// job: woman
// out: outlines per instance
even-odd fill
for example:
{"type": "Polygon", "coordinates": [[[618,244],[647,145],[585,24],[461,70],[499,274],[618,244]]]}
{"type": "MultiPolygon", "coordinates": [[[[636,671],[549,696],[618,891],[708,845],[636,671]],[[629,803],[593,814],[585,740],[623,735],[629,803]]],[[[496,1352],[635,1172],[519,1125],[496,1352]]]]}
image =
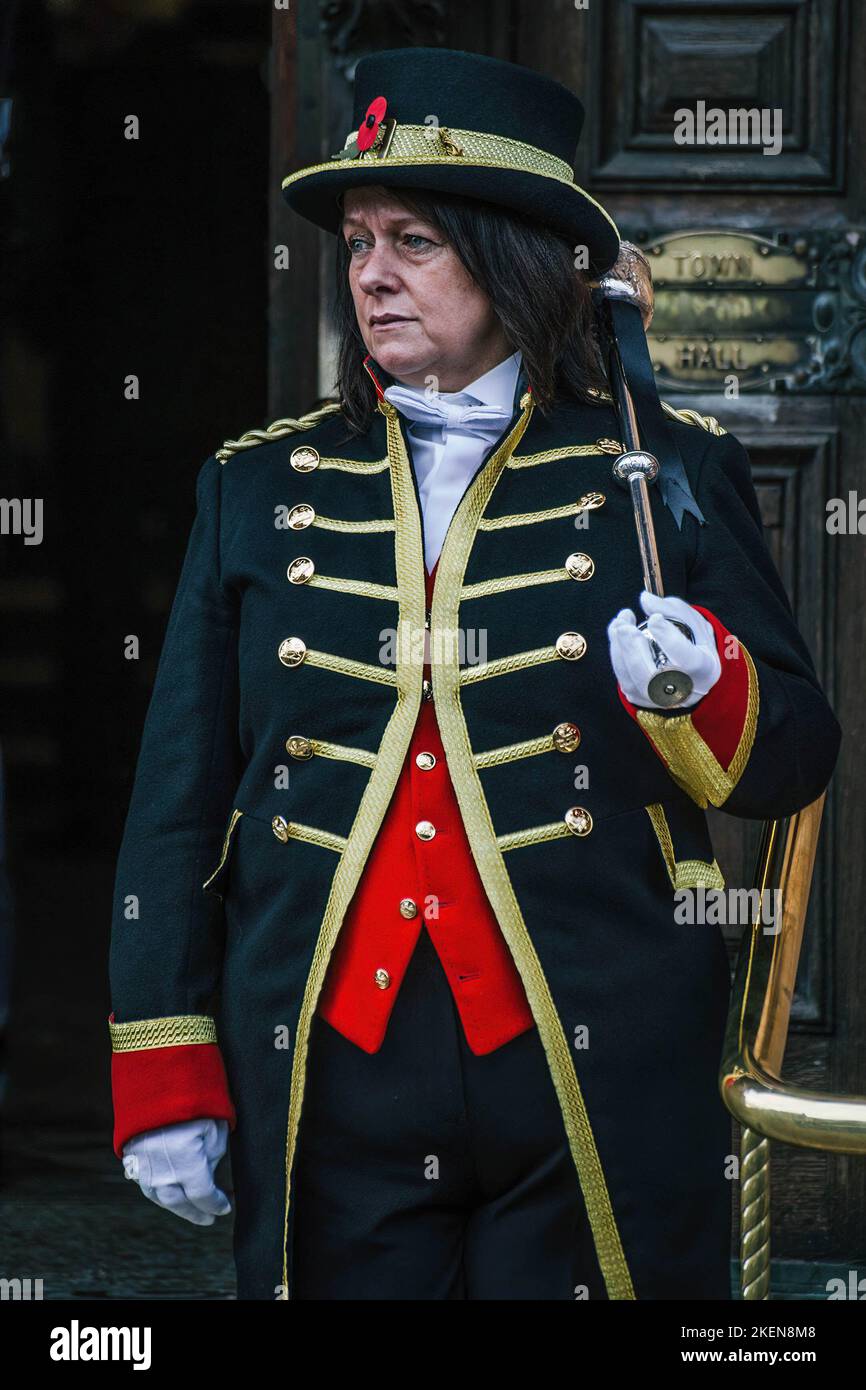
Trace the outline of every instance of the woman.
{"type": "Polygon", "coordinates": [[[722,883],[703,813],[710,803],[741,817],[785,815],[817,797],[832,773],[840,736],[766,546],[745,450],[711,420],[669,424],[684,465],[691,516],[653,503],[668,598],[644,594],[629,497],[610,478],[618,426],[598,363],[588,282],[615,262],[620,241],[610,218],[574,184],[569,162],[583,122],[579,101],[549,78],[475,55],[418,49],[371,55],[356,68],[356,128],[337,157],[285,180],[291,206],[338,236],[339,404],[226,444],[200,471],[196,518],[154,689],[118,868],[111,968],[115,1150],[149,1197],[202,1225],[230,1208],[212,1177],[230,1129],[240,1298],[729,1298],[731,1125],[716,1086],[730,980],[720,928],[677,921],[674,890],[722,883]],[[648,695],[654,664],[633,610],[638,595],[654,636],[695,683],[689,701],[663,714],[648,695]]]}

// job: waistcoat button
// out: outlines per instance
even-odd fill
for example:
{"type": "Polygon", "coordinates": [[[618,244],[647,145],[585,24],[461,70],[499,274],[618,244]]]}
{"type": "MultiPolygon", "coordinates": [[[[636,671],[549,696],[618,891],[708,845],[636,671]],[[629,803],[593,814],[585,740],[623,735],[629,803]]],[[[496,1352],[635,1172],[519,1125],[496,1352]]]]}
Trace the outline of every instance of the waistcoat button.
{"type": "Polygon", "coordinates": [[[384,990],[390,987],[391,979],[389,972],[382,968],[376,970],[374,977],[375,984],[380,989],[384,990]]]}
{"type": "Polygon", "coordinates": [[[419,839],[426,841],[430,840],[436,835],[436,828],[430,821],[422,820],[417,823],[415,827],[416,833],[419,839]]]}
{"type": "Polygon", "coordinates": [[[418,908],[416,902],[412,899],[407,897],[400,901],[399,910],[402,917],[410,919],[416,916],[418,912],[418,908]]]}
{"type": "Polygon", "coordinates": [[[418,767],[423,770],[431,770],[435,765],[437,760],[435,755],[428,751],[418,752],[415,760],[418,767]]]}

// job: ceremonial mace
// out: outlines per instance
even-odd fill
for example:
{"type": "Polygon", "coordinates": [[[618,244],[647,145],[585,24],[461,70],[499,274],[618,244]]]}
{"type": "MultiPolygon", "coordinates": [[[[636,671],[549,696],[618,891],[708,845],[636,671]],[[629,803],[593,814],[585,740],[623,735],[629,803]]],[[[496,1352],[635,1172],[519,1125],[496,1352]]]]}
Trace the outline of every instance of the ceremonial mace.
{"type": "MultiPolygon", "coordinates": [[[[603,350],[607,357],[608,375],[625,451],[614,462],[612,472],[617,482],[628,489],[632,500],[645,589],[662,598],[664,590],[652,516],[648,485],[657,479],[660,466],[655,456],[641,448],[637,417],[616,339],[609,321],[608,303],[613,300],[625,300],[636,304],[640,310],[645,331],[653,315],[653,290],[649,264],[640,249],[628,242],[621,242],[619,258],[613,268],[593,285],[600,291],[600,301],[597,305],[603,350]]],[[[648,633],[648,619],[638,624],[638,631],[647,632],[651,653],[658,672],[648,682],[648,693],[654,704],[664,709],[679,706],[693,691],[693,681],[689,675],[676,669],[663,649],[648,633]]],[[[669,618],[694,643],[694,635],[688,624],[669,618]]]]}

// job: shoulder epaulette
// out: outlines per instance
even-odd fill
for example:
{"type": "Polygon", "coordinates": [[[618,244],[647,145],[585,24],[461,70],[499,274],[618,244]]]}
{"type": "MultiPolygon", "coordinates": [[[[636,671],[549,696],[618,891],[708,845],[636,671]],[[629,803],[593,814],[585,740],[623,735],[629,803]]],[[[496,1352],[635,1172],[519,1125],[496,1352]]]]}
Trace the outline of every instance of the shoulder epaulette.
{"type": "Polygon", "coordinates": [[[249,430],[236,440],[226,440],[221,448],[214,453],[216,458],[221,464],[236,453],[248,450],[264,443],[275,441],[297,432],[310,429],[341,409],[340,404],[330,404],[296,419],[288,417],[276,420],[264,429],[249,430]]]}
{"type": "MultiPolygon", "coordinates": [[[[727,431],[714,416],[704,415],[689,409],[677,409],[665,401],[661,401],[662,408],[668,416],[685,423],[699,426],[711,433],[718,436],[725,435],[727,431]]],[[[593,403],[612,402],[613,398],[610,394],[595,387],[588,387],[587,392],[593,403]]]]}
{"type": "Polygon", "coordinates": [[[677,409],[662,400],[662,407],[667,415],[682,422],[694,425],[698,425],[710,433],[720,437],[728,432],[718,421],[715,417],[701,414],[691,409],[677,409]]]}

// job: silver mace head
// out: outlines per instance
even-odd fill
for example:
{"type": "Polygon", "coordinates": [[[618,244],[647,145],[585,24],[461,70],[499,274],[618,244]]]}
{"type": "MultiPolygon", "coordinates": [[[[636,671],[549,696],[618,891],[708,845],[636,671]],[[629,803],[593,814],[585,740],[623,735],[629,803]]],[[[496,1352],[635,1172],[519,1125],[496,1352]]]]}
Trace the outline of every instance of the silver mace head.
{"type": "MultiPolygon", "coordinates": [[[[659,461],[650,453],[639,450],[632,450],[619,455],[612,465],[612,473],[617,482],[631,491],[643,554],[655,557],[655,542],[646,484],[656,481],[659,471],[659,461]]],[[[649,632],[647,619],[638,624],[638,629],[647,635],[654,662],[658,670],[648,683],[648,694],[655,705],[661,708],[673,708],[681,704],[693,691],[693,681],[687,674],[672,667],[668,656],[649,632]]],[[[676,619],[670,619],[690,641],[695,642],[694,633],[688,625],[676,619]]],[[[657,561],[651,565],[650,573],[657,573],[657,561]]],[[[660,590],[660,581],[656,588],[660,590]]]]}

